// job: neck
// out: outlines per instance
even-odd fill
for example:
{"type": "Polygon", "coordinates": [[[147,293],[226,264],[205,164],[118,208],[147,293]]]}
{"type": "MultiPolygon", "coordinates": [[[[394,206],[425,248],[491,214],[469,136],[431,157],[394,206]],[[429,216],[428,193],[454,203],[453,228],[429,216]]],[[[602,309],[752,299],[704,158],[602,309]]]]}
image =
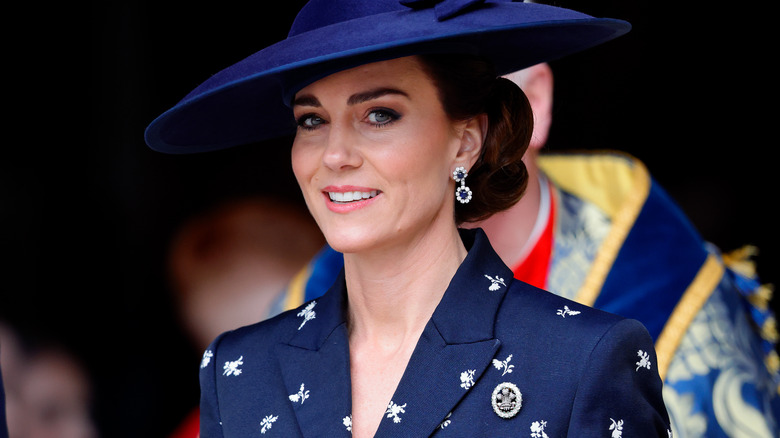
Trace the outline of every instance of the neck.
{"type": "Polygon", "coordinates": [[[451,223],[437,232],[426,233],[410,245],[368,253],[344,254],[345,272],[349,302],[349,317],[350,337],[353,342],[366,342],[391,348],[416,341],[439,302],[456,271],[467,254],[456,229],[451,223]]]}
{"type": "Polygon", "coordinates": [[[497,254],[512,269],[523,261],[531,244],[530,240],[539,215],[541,202],[541,189],[539,179],[539,171],[535,164],[534,156],[529,159],[525,160],[529,175],[527,188],[522,198],[513,206],[507,210],[495,214],[481,222],[468,225],[472,227],[480,227],[484,230],[497,254]]]}

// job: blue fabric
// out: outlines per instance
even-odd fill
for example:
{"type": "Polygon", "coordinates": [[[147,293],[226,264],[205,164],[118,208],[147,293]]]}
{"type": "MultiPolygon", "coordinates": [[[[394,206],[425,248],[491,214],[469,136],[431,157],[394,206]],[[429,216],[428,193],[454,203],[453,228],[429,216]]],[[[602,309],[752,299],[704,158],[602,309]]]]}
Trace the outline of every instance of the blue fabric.
{"type": "Polygon", "coordinates": [[[653,338],[657,339],[682,295],[698,273],[708,254],[703,241],[679,208],[668,195],[656,182],[652,181],[648,197],[626,239],[603,285],[594,307],[642,321],[653,338]]]}
{"type": "Polygon", "coordinates": [[[4,387],[3,379],[2,375],[2,371],[0,369],[0,438],[8,438],[8,434],[6,412],[6,407],[4,387]]]}
{"type": "MultiPolygon", "coordinates": [[[[427,437],[528,436],[585,437],[619,436],[668,437],[669,421],[661,397],[661,383],[650,336],[640,323],[580,305],[513,279],[512,274],[493,251],[481,230],[461,233],[469,252],[424,330],[375,436],[380,437],[427,437]],[[509,419],[499,418],[490,406],[493,390],[503,382],[513,383],[521,391],[522,405],[517,415],[509,419]]],[[[273,436],[296,437],[349,437],[351,397],[344,280],[342,275],[324,296],[269,320],[221,335],[206,351],[201,368],[201,438],[273,436]]]]}
{"type": "Polygon", "coordinates": [[[312,260],[311,265],[310,275],[306,283],[304,294],[304,301],[307,302],[319,297],[332,286],[338,277],[340,272],[343,268],[344,263],[342,254],[333,250],[327,243],[320,251],[318,255],[312,260]]]}

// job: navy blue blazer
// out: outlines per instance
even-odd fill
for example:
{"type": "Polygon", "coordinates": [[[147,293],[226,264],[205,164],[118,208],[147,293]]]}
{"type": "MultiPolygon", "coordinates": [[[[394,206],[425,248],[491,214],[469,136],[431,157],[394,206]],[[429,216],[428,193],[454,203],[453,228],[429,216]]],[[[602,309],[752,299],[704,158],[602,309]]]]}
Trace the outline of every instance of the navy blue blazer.
{"type": "MultiPolygon", "coordinates": [[[[461,235],[469,251],[424,330],[375,436],[380,437],[612,437],[667,437],[671,436],[652,339],[641,323],[581,305],[513,279],[511,271],[494,252],[483,231],[463,231],[461,235]]],[[[201,438],[260,437],[349,437],[351,433],[351,395],[346,315],[347,297],[343,273],[324,296],[268,320],[220,335],[206,351],[201,362],[201,438]]]]}

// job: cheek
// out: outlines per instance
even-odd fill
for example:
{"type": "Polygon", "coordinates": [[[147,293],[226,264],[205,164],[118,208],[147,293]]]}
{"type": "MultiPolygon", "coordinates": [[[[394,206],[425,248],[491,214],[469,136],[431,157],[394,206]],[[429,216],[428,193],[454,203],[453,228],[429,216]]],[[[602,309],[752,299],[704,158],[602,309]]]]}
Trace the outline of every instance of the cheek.
{"type": "Polygon", "coordinates": [[[296,141],[294,141],[291,151],[291,161],[293,172],[299,184],[303,189],[303,184],[308,180],[310,175],[314,172],[312,153],[307,153],[307,149],[296,141]]]}
{"type": "Polygon", "coordinates": [[[403,185],[410,198],[420,202],[418,198],[424,198],[424,203],[438,204],[443,197],[449,195],[449,190],[451,159],[448,153],[446,140],[441,138],[435,139],[430,136],[417,137],[416,142],[405,147],[403,151],[394,151],[393,156],[387,155],[383,168],[387,178],[403,185]]]}
{"type": "Polygon", "coordinates": [[[457,154],[457,143],[451,133],[446,129],[448,125],[436,124],[430,124],[416,133],[406,150],[406,162],[402,164],[405,173],[415,175],[419,179],[439,182],[443,180],[446,181],[451,171],[450,168],[457,154]],[[430,128],[436,126],[435,130],[430,128]]]}

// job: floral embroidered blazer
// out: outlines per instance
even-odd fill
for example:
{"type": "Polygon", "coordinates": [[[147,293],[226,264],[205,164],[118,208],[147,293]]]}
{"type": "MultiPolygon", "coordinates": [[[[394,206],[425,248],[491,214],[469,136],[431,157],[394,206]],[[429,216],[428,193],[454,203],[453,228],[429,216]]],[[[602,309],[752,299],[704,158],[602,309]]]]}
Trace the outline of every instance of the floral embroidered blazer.
{"type": "MultiPolygon", "coordinates": [[[[461,231],[468,253],[423,332],[375,436],[380,437],[624,437],[670,437],[668,422],[652,339],[640,323],[596,310],[514,280],[511,272],[496,255],[482,230],[461,231]],[[506,403],[507,388],[513,388],[510,410],[506,403]]],[[[349,437],[351,433],[351,395],[346,312],[347,298],[343,273],[324,296],[266,321],[223,334],[205,351],[201,364],[201,438],[219,438],[272,436],[285,437],[349,437]]]]}

